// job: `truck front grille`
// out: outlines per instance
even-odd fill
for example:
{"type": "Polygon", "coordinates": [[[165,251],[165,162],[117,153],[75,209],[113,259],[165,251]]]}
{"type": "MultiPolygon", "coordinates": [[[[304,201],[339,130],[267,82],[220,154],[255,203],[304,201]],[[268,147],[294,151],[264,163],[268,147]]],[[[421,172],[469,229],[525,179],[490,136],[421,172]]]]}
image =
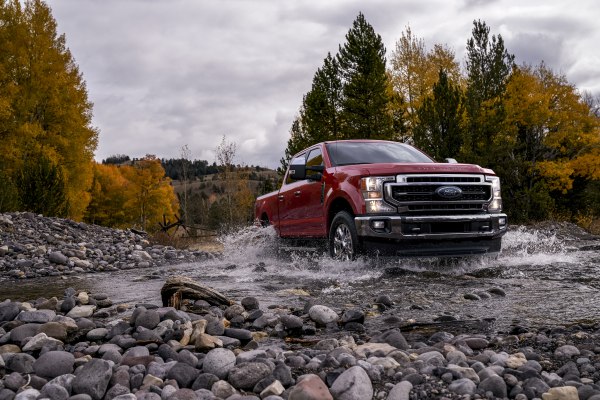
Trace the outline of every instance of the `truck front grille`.
{"type": "Polygon", "coordinates": [[[460,214],[465,212],[484,211],[484,206],[492,199],[492,190],[491,183],[486,182],[483,175],[399,175],[396,183],[386,183],[386,200],[390,203],[398,206],[401,213],[424,213],[439,212],[460,214]]]}

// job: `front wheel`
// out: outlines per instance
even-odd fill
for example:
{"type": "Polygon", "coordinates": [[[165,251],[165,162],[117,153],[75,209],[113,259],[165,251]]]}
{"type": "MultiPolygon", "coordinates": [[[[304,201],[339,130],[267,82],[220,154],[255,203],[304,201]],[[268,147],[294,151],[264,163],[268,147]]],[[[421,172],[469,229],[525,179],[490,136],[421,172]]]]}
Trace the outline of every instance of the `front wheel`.
{"type": "Polygon", "coordinates": [[[332,258],[344,261],[354,260],[359,252],[359,243],[356,229],[353,218],[347,211],[341,211],[335,215],[330,228],[329,235],[329,251],[332,258]]]}

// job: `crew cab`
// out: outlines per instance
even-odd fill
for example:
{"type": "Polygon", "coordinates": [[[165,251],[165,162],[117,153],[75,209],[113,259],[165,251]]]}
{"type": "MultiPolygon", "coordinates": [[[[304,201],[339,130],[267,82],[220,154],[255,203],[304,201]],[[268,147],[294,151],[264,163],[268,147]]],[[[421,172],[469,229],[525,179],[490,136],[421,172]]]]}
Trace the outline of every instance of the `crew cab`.
{"type": "Polygon", "coordinates": [[[272,225],[281,238],[300,241],[321,240],[326,242],[332,257],[345,260],[353,259],[360,253],[374,253],[386,256],[454,256],[500,252],[501,239],[507,230],[507,216],[503,213],[499,179],[492,170],[475,165],[457,163],[451,159],[444,163],[437,162],[419,150],[409,145],[391,141],[365,140],[345,140],[318,143],[300,152],[291,159],[280,190],[256,198],[255,217],[263,225],[272,225]]]}

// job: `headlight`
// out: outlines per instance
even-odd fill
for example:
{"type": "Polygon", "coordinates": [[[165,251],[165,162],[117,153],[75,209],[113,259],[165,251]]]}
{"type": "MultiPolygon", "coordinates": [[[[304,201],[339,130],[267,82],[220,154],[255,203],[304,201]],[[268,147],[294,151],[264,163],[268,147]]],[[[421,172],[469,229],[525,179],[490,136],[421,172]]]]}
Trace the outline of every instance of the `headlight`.
{"type": "Polygon", "coordinates": [[[384,201],[384,195],[383,191],[384,183],[388,181],[395,181],[395,177],[367,177],[361,179],[360,186],[363,197],[365,199],[366,209],[367,213],[393,213],[398,210],[384,201]]]}
{"type": "Polygon", "coordinates": [[[492,200],[488,207],[488,211],[493,212],[502,212],[502,202],[500,184],[500,179],[495,176],[486,176],[486,181],[492,183],[492,200]]]}

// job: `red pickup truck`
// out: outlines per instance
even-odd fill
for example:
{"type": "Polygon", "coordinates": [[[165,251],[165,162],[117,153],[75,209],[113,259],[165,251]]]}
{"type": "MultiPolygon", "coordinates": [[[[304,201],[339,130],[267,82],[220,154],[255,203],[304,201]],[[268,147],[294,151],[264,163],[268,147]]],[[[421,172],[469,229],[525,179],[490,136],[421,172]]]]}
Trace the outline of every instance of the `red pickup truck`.
{"type": "Polygon", "coordinates": [[[507,216],[503,213],[499,179],[492,170],[469,164],[460,164],[451,159],[446,163],[438,163],[416,148],[399,142],[370,140],[347,140],[319,143],[295,155],[291,160],[280,190],[258,197],[255,204],[255,217],[264,225],[273,225],[281,238],[299,241],[319,239],[326,241],[332,257],[345,260],[354,259],[359,253],[372,252],[386,256],[454,256],[498,252],[501,248],[501,239],[507,229],[507,216]]]}

